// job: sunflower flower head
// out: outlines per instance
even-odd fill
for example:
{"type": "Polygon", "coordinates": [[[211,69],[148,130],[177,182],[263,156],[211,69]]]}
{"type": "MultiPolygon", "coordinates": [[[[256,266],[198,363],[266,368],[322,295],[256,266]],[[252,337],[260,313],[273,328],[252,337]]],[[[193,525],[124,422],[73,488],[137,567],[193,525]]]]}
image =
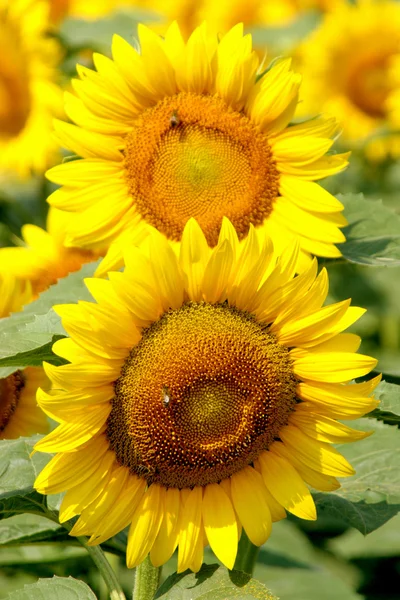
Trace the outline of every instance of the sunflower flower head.
{"type": "Polygon", "coordinates": [[[0,50],[2,58],[0,65],[0,168],[17,173],[21,176],[28,176],[32,173],[43,173],[58,157],[57,145],[52,136],[52,118],[62,114],[62,98],[61,91],[57,84],[57,66],[60,56],[60,50],[55,40],[47,37],[49,5],[43,0],[0,0],[0,50]]]}
{"type": "MultiPolygon", "coordinates": [[[[325,16],[320,26],[304,43],[300,51],[300,66],[304,79],[302,94],[302,102],[299,106],[303,114],[311,114],[317,109],[336,116],[343,125],[343,137],[348,142],[359,144],[383,127],[391,126],[391,121],[396,119],[400,86],[399,70],[400,48],[400,5],[392,0],[364,0],[356,3],[344,2],[333,11],[325,16]]],[[[389,148],[391,141],[390,136],[386,138],[389,148]]],[[[398,122],[392,124],[398,128],[398,122]]]]}
{"type": "MultiPolygon", "coordinates": [[[[72,215],[65,244],[91,248],[110,243],[128,231],[131,241],[151,224],[170,240],[180,244],[186,222],[192,217],[197,219],[210,245],[216,244],[224,215],[230,219],[242,240],[247,237],[251,225],[272,235],[279,251],[297,235],[301,240],[300,263],[304,267],[310,263],[310,254],[333,257],[341,255],[335,244],[345,240],[339,228],[347,223],[341,213],[344,206],[314,181],[345,169],[348,155],[327,155],[337,133],[336,121],[322,117],[294,126],[288,126],[296,107],[301,77],[290,68],[290,60],[280,60],[265,73],[259,73],[259,60],[252,48],[251,35],[243,36],[243,25],[234,26],[220,41],[209,33],[205,24],[196,28],[186,44],[176,23],[169,27],[164,40],[144,26],[139,26],[140,52],[116,35],[112,45],[113,60],[98,54],[93,55],[97,72],[78,66],[79,79],[73,81],[74,94],[66,93],[66,113],[75,124],[56,121],[56,132],[61,144],[83,158],[53,168],[47,173],[50,180],[64,186],[49,197],[50,204],[72,215]]],[[[120,251],[112,248],[113,263],[107,261],[107,268],[116,264],[115,257],[120,251]]]]}
{"type": "Polygon", "coordinates": [[[17,247],[0,248],[0,273],[12,275],[20,281],[30,282],[34,297],[45,290],[59,279],[74,271],[79,270],[84,263],[93,261],[98,257],[98,253],[86,250],[64,246],[65,230],[69,215],[55,209],[51,208],[48,214],[46,230],[32,224],[27,224],[22,227],[22,237],[25,244],[17,247]]]}
{"type": "Polygon", "coordinates": [[[149,554],[154,566],[166,563],[178,546],[178,571],[199,570],[207,543],[226,567],[233,568],[242,527],[255,545],[262,545],[270,535],[272,521],[283,519],[288,511],[303,519],[316,519],[315,506],[307,484],[321,491],[339,488],[337,477],[351,476],[354,470],[330,443],[355,441],[366,436],[339,421],[360,417],[378,404],[371,395],[380,378],[350,385],[351,379],[366,375],[377,363],[372,357],[356,354],[361,338],[342,332],[365,312],[346,301],[323,307],[328,290],[327,271],[317,272],[316,258],[302,274],[294,278],[299,248],[292,244],[277,261],[270,240],[251,225],[245,242],[240,244],[234,226],[224,218],[217,243],[212,249],[198,224],[192,218],[183,229],[179,258],[170,243],[157,230],[150,233],[144,245],[127,250],[125,271],[109,273],[110,280],[87,279],[87,286],[96,301],[54,307],[70,337],[56,342],[52,350],[71,363],[59,367],[44,364],[54,388],[49,394],[39,389],[38,402],[45,412],[61,424],[35,446],[37,450],[56,453],[34,483],[40,493],[66,492],[60,511],[61,522],[80,515],[70,534],[90,536],[90,544],[98,544],[130,525],[126,563],[133,568],[149,554]]]}
{"type": "MultiPolygon", "coordinates": [[[[42,368],[30,367],[22,371],[17,371],[4,378],[0,379],[0,439],[12,439],[36,433],[46,433],[49,429],[46,415],[38,407],[36,401],[36,390],[40,386],[48,387],[48,380],[42,368]]],[[[18,311],[32,299],[32,291],[29,282],[21,281],[7,274],[0,274],[0,319],[6,317],[11,313],[18,311]]]]}

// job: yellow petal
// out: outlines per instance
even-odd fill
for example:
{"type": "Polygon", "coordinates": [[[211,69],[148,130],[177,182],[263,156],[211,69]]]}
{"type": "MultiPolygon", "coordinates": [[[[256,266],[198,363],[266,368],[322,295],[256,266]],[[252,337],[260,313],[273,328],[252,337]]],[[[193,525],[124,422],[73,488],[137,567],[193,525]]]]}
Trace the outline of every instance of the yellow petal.
{"type": "Polygon", "coordinates": [[[300,518],[311,520],[317,519],[315,504],[307,487],[293,466],[288,461],[274,453],[272,446],[271,451],[262,453],[259,457],[263,479],[265,484],[275,499],[290,512],[300,518]]]}
{"type": "Polygon", "coordinates": [[[202,298],[202,284],[205,270],[211,252],[204,235],[200,227],[195,219],[190,218],[185,226],[182,236],[180,248],[180,255],[179,259],[185,282],[185,289],[190,299],[194,301],[200,301],[202,298]]]}
{"type": "MultiPolygon", "coordinates": [[[[271,518],[273,523],[279,521],[283,519],[287,516],[286,512],[282,505],[273,497],[269,490],[267,486],[265,486],[265,490],[269,508],[271,513],[271,518]]],[[[262,476],[261,466],[258,459],[254,461],[254,467],[258,473],[262,476]]]]}
{"type": "Polygon", "coordinates": [[[232,497],[235,510],[249,538],[254,545],[261,546],[268,538],[271,531],[271,515],[268,504],[267,498],[264,492],[265,487],[260,474],[253,467],[246,467],[231,477],[231,485],[232,497]]]}
{"type": "Polygon", "coordinates": [[[149,552],[158,534],[163,517],[165,488],[157,484],[151,484],[145,493],[141,502],[134,513],[129,531],[126,560],[128,568],[133,568],[142,562],[149,552]]]}
{"type": "Polygon", "coordinates": [[[37,400],[40,407],[52,418],[59,422],[73,419],[74,415],[98,405],[105,403],[109,403],[114,396],[115,392],[113,386],[106,386],[97,388],[88,388],[74,392],[62,393],[51,391],[49,394],[40,388],[37,391],[37,400]]]}
{"type": "Polygon", "coordinates": [[[309,467],[304,460],[303,461],[297,452],[280,442],[276,442],[273,444],[274,452],[280,456],[287,459],[295,468],[305,482],[313,488],[317,490],[326,491],[333,491],[340,488],[340,484],[335,477],[321,473],[309,467]]]}
{"type": "Polygon", "coordinates": [[[336,450],[324,442],[320,442],[313,439],[308,436],[299,429],[291,424],[282,428],[280,432],[280,437],[289,450],[297,452],[299,459],[311,468],[324,474],[331,475],[335,477],[344,477],[353,475],[355,471],[344,457],[336,450]]]}
{"type": "Polygon", "coordinates": [[[161,234],[151,236],[150,249],[150,263],[154,278],[157,281],[159,293],[164,310],[181,308],[183,302],[184,286],[182,273],[176,256],[171,246],[161,234]]]}
{"type": "Polygon", "coordinates": [[[89,475],[95,471],[98,465],[108,448],[108,445],[103,438],[98,437],[90,441],[83,449],[65,453],[56,454],[44,468],[37,477],[34,484],[35,489],[43,494],[55,494],[66,490],[84,481],[89,475]]]}
{"type": "Polygon", "coordinates": [[[96,470],[92,474],[88,473],[86,479],[80,482],[72,488],[68,489],[62,501],[60,508],[59,520],[62,523],[81,513],[85,508],[99,496],[107,485],[111,477],[113,471],[112,467],[115,461],[115,455],[113,451],[108,451],[98,463],[96,470]]]}
{"type": "Polygon", "coordinates": [[[336,335],[332,338],[324,342],[312,346],[313,353],[318,352],[349,352],[353,353],[357,352],[361,344],[361,339],[358,335],[350,333],[341,333],[336,335]]]}
{"type": "MultiPolygon", "coordinates": [[[[100,157],[112,161],[121,161],[123,156],[118,147],[122,144],[122,138],[118,139],[113,137],[83,130],[77,126],[55,119],[54,126],[56,133],[61,145],[75,153],[83,158],[96,158],[100,157]]],[[[69,165],[72,163],[66,163],[69,165]]]]}
{"type": "Polygon", "coordinates": [[[335,418],[346,419],[352,419],[362,416],[377,406],[378,402],[373,398],[367,396],[373,391],[357,387],[364,384],[347,385],[311,382],[307,383],[302,382],[297,385],[297,395],[306,402],[299,405],[303,410],[303,405],[310,405],[310,409],[327,415],[335,418]]]}
{"type": "Polygon", "coordinates": [[[106,485],[102,491],[82,512],[78,520],[70,532],[70,535],[91,535],[96,529],[100,528],[105,518],[110,516],[115,508],[117,501],[123,490],[129,476],[129,471],[126,467],[118,466],[115,462],[111,470],[111,475],[106,485]]]}
{"type": "Polygon", "coordinates": [[[180,531],[180,512],[182,509],[179,490],[176,488],[170,488],[166,490],[165,497],[164,517],[157,537],[151,549],[150,554],[151,562],[155,567],[159,567],[167,562],[174,552],[178,544],[180,531]]]}
{"type": "Polygon", "coordinates": [[[102,430],[106,422],[111,410],[111,404],[98,405],[94,410],[87,413],[86,419],[77,424],[64,423],[55,428],[53,431],[35,444],[35,450],[45,452],[68,452],[86,443],[102,430]]]}
{"type": "Polygon", "coordinates": [[[303,379],[321,382],[330,382],[334,383],[345,382],[368,374],[377,364],[377,360],[365,355],[337,352],[315,353],[310,352],[306,357],[295,359],[293,367],[294,373],[299,377],[303,379]]]}
{"type": "MultiPolygon", "coordinates": [[[[313,182],[305,181],[298,178],[287,175],[281,175],[279,183],[281,194],[288,198],[302,209],[315,212],[324,213],[329,213],[343,210],[343,204],[327,191],[319,185],[313,182]]],[[[288,131],[292,129],[291,127],[288,131]]]]}
{"type": "Polygon", "coordinates": [[[202,526],[202,518],[203,488],[199,487],[195,487],[188,494],[183,508],[181,522],[181,531],[179,540],[178,559],[178,564],[177,573],[182,572],[189,568],[194,558],[202,526]]]}
{"type": "Polygon", "coordinates": [[[230,500],[224,491],[222,487],[217,484],[210,484],[205,487],[203,501],[203,518],[204,526],[210,546],[216,556],[228,569],[232,569],[236,558],[238,534],[235,514],[230,500]]]}
{"type": "Polygon", "coordinates": [[[346,300],[332,305],[327,306],[305,317],[297,319],[287,322],[279,328],[271,326],[271,331],[276,332],[279,342],[288,346],[301,345],[305,342],[315,339],[324,334],[326,330],[334,326],[346,312],[350,304],[350,300],[346,300]]]}
{"type": "Polygon", "coordinates": [[[146,483],[144,479],[139,478],[134,475],[130,475],[125,483],[121,493],[117,501],[110,511],[106,519],[101,521],[89,540],[90,545],[101,543],[123,530],[130,522],[138,505],[142,500],[145,491],[146,483]]]}
{"type": "Polygon", "coordinates": [[[209,303],[223,302],[226,297],[226,291],[233,265],[234,257],[232,248],[227,239],[225,240],[215,248],[213,250],[204,272],[203,284],[202,287],[204,300],[209,303]]]}
{"type": "Polygon", "coordinates": [[[54,385],[55,388],[71,391],[81,388],[103,386],[115,381],[119,376],[120,372],[120,368],[100,363],[83,363],[62,365],[58,367],[44,361],[43,366],[47,375],[54,385]]]}
{"type": "Polygon", "coordinates": [[[355,430],[328,417],[315,413],[300,411],[295,411],[290,417],[290,423],[295,425],[309,436],[317,440],[329,443],[338,443],[351,442],[363,439],[372,434],[372,431],[366,432],[355,430]]]}
{"type": "Polygon", "coordinates": [[[94,183],[98,183],[99,179],[106,179],[120,175],[121,171],[121,164],[119,160],[115,162],[107,159],[91,158],[86,159],[81,159],[55,166],[46,172],[46,177],[51,181],[60,185],[75,186],[80,186],[94,183]]]}

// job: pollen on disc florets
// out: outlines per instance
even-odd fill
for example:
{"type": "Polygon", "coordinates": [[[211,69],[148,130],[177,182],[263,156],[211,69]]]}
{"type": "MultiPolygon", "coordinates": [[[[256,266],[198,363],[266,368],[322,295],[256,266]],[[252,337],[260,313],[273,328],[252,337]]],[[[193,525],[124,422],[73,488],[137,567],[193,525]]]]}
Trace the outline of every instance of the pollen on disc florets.
{"type": "Polygon", "coordinates": [[[136,121],[133,129],[126,139],[125,166],[129,187],[137,209],[144,219],[166,235],[169,239],[179,241],[186,223],[190,217],[196,218],[203,230],[210,245],[216,245],[223,216],[227,216],[234,225],[240,238],[247,236],[250,224],[259,225],[271,214],[274,201],[279,194],[279,176],[268,140],[245,115],[233,110],[219,96],[205,96],[183,92],[159,102],[156,106],[145,111],[136,121]]]}
{"type": "Polygon", "coordinates": [[[3,432],[17,407],[22,390],[24,388],[25,382],[22,372],[18,371],[5,378],[0,380],[0,433],[3,432]]]}
{"type": "Polygon", "coordinates": [[[119,462],[150,483],[156,482],[168,487],[184,488],[221,481],[249,464],[277,438],[296,402],[296,380],[293,374],[288,349],[278,344],[274,336],[250,314],[225,304],[213,304],[189,302],[177,310],[170,310],[143,332],[142,340],[131,352],[116,383],[112,409],[107,425],[106,433],[110,446],[115,452],[119,462]]]}

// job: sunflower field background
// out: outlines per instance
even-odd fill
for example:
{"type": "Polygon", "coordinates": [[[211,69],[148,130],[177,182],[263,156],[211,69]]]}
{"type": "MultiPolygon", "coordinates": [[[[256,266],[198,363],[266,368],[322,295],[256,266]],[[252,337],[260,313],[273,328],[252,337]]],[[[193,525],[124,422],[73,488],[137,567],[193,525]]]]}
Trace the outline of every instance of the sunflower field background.
{"type": "Polygon", "coordinates": [[[177,0],[0,0],[0,555],[0,597],[9,600],[226,600],[399,600],[400,565],[400,3],[396,0],[177,0]],[[169,447],[159,431],[181,401],[176,417],[193,444],[223,427],[244,385],[256,393],[262,382],[240,379],[254,357],[236,337],[249,326],[268,347],[267,413],[257,438],[240,437],[202,471],[199,455],[178,461],[183,445],[172,434],[169,447]],[[232,324],[232,342],[207,349],[210,368],[216,355],[224,366],[237,350],[239,358],[221,383],[204,372],[187,397],[177,383],[156,379],[160,395],[146,395],[156,377],[170,377],[170,365],[203,369],[191,357],[217,333],[223,339],[219,320],[232,324]],[[177,470],[152,469],[142,456],[155,439],[156,455],[177,470]],[[171,315],[185,324],[170,344],[160,332],[171,315]],[[121,445],[135,430],[126,407],[131,401],[140,430],[128,450],[121,445]],[[138,366],[145,341],[150,349],[143,376],[138,366]]]}

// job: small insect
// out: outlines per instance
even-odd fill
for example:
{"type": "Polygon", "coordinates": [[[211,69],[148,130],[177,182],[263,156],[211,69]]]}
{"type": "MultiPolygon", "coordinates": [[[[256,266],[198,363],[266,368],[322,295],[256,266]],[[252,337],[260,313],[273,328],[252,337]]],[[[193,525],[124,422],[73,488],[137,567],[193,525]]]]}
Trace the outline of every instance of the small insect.
{"type": "Polygon", "coordinates": [[[174,110],[170,118],[170,126],[174,128],[178,126],[181,122],[178,115],[177,111],[174,110]]]}
{"type": "Polygon", "coordinates": [[[172,399],[170,390],[169,390],[168,386],[164,385],[162,388],[162,400],[164,407],[168,407],[172,399]]]}

